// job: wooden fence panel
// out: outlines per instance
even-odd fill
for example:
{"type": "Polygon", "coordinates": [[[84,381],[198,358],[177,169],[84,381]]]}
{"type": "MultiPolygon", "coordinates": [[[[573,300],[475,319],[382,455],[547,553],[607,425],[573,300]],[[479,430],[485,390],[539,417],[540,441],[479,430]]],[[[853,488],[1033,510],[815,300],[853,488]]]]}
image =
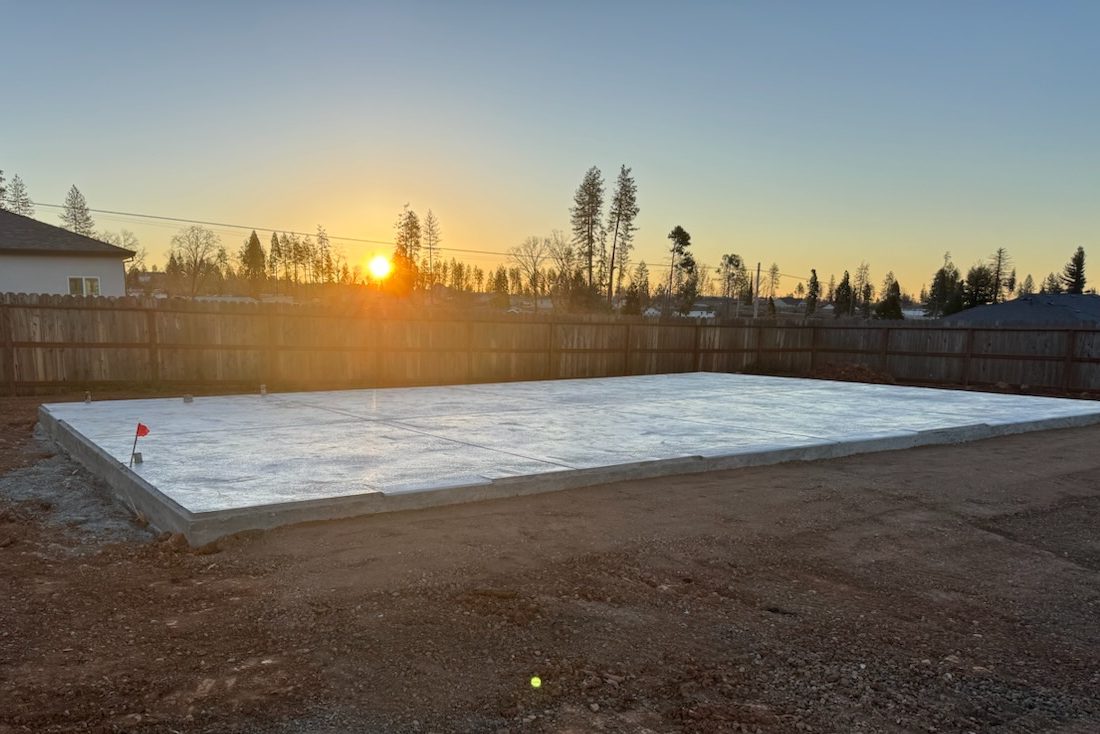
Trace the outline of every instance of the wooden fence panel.
{"type": "Polygon", "coordinates": [[[1000,383],[1072,391],[1100,391],[1100,330],[951,327],[933,323],[794,321],[660,321],[604,316],[476,316],[447,312],[428,318],[413,311],[392,312],[345,307],[299,307],[30,296],[0,294],[0,389],[11,394],[21,389],[110,385],[219,385],[252,388],[265,383],[272,389],[436,384],[684,372],[757,370],[800,375],[829,364],[863,364],[906,382],[984,385],[1000,383]]]}

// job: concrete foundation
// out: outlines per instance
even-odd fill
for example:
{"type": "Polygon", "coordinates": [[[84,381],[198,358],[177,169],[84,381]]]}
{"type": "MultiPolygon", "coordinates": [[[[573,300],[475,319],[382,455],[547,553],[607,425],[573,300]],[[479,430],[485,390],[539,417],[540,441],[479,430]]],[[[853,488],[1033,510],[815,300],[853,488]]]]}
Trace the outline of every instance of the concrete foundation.
{"type": "Polygon", "coordinates": [[[235,532],[301,522],[559,490],[628,479],[672,475],[972,440],[1019,432],[1100,423],[1100,402],[744,375],[693,373],[686,374],[437,387],[212,397],[49,404],[40,409],[40,423],[63,448],[112,487],[121,500],[161,529],[181,532],[196,546],[235,532]],[[131,469],[126,466],[139,420],[152,430],[137,445],[145,460],[131,469]]]}

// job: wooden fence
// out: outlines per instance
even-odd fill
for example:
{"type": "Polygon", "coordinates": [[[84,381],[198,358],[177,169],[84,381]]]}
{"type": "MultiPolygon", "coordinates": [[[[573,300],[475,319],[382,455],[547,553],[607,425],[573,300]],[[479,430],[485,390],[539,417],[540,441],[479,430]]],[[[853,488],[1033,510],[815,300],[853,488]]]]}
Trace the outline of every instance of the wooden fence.
{"type": "Polygon", "coordinates": [[[811,374],[833,364],[862,364],[908,383],[961,386],[1006,383],[1030,389],[1100,394],[1100,329],[960,328],[934,323],[879,322],[661,321],[610,317],[473,315],[454,313],[387,312],[360,305],[324,308],[130,299],[98,299],[0,294],[0,388],[10,394],[55,390],[118,387],[252,389],[263,383],[273,390],[464,383],[700,371],[811,374]]]}

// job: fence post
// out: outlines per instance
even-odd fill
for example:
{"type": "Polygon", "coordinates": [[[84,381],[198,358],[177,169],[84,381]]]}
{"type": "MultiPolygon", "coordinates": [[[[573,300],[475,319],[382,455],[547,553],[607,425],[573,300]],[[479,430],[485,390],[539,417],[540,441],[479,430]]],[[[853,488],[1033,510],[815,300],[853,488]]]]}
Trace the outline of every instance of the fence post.
{"type": "Polygon", "coordinates": [[[464,334],[465,334],[466,374],[467,378],[466,381],[468,384],[474,382],[473,373],[473,366],[472,323],[468,315],[466,316],[464,334]]]}
{"type": "MultiPolygon", "coordinates": [[[[0,302],[0,329],[3,335],[3,354],[6,389],[7,394],[14,397],[16,393],[15,364],[14,329],[10,304],[0,302]]],[[[0,294],[0,300],[4,296],[0,294]]]]}
{"type": "Polygon", "coordinates": [[[810,365],[809,369],[812,374],[815,371],[816,367],[817,345],[818,339],[818,325],[811,325],[810,365]]]}
{"type": "Polygon", "coordinates": [[[278,382],[279,351],[277,347],[276,340],[278,318],[282,305],[276,305],[276,307],[265,314],[265,319],[267,328],[266,371],[265,383],[269,389],[274,389],[278,382]]]}
{"type": "Polygon", "coordinates": [[[967,329],[963,367],[962,382],[964,387],[969,387],[970,365],[973,351],[974,329],[967,329]]]}
{"type": "Polygon", "coordinates": [[[754,321],[751,326],[755,333],[755,369],[759,370],[762,369],[762,328],[754,321]]]}
{"type": "Polygon", "coordinates": [[[882,372],[888,373],[888,352],[891,329],[888,327],[882,329],[882,336],[880,348],[880,364],[882,372]]]}
{"type": "Polygon", "coordinates": [[[630,347],[631,331],[630,324],[628,321],[624,326],[624,341],[623,356],[624,362],[623,371],[623,375],[626,376],[631,374],[631,351],[630,347]]]}
{"type": "Polygon", "coordinates": [[[699,372],[701,369],[701,356],[700,352],[701,330],[701,325],[697,319],[694,326],[693,364],[692,372],[699,372]]]}
{"type": "Polygon", "coordinates": [[[1072,389],[1073,365],[1076,348],[1076,329],[1071,329],[1066,332],[1067,344],[1065,358],[1063,376],[1063,389],[1068,392],[1072,389]]]}
{"type": "Polygon", "coordinates": [[[559,368],[557,351],[556,336],[557,329],[554,317],[550,316],[548,319],[547,345],[548,365],[548,379],[557,379],[559,372],[559,368]]]}
{"type": "Polygon", "coordinates": [[[158,386],[160,382],[160,377],[158,337],[157,321],[155,309],[146,309],[147,330],[149,346],[148,353],[150,369],[149,373],[152,386],[158,386]]]}

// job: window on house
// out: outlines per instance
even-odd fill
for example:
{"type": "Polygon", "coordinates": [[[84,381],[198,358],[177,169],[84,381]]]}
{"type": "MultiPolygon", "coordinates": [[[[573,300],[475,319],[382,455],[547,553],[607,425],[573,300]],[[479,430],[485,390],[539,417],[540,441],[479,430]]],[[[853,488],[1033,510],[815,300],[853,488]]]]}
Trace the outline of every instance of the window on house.
{"type": "Polygon", "coordinates": [[[100,279],[97,277],[82,277],[74,276],[68,278],[68,289],[69,295],[80,296],[96,296],[100,295],[100,279]]]}

